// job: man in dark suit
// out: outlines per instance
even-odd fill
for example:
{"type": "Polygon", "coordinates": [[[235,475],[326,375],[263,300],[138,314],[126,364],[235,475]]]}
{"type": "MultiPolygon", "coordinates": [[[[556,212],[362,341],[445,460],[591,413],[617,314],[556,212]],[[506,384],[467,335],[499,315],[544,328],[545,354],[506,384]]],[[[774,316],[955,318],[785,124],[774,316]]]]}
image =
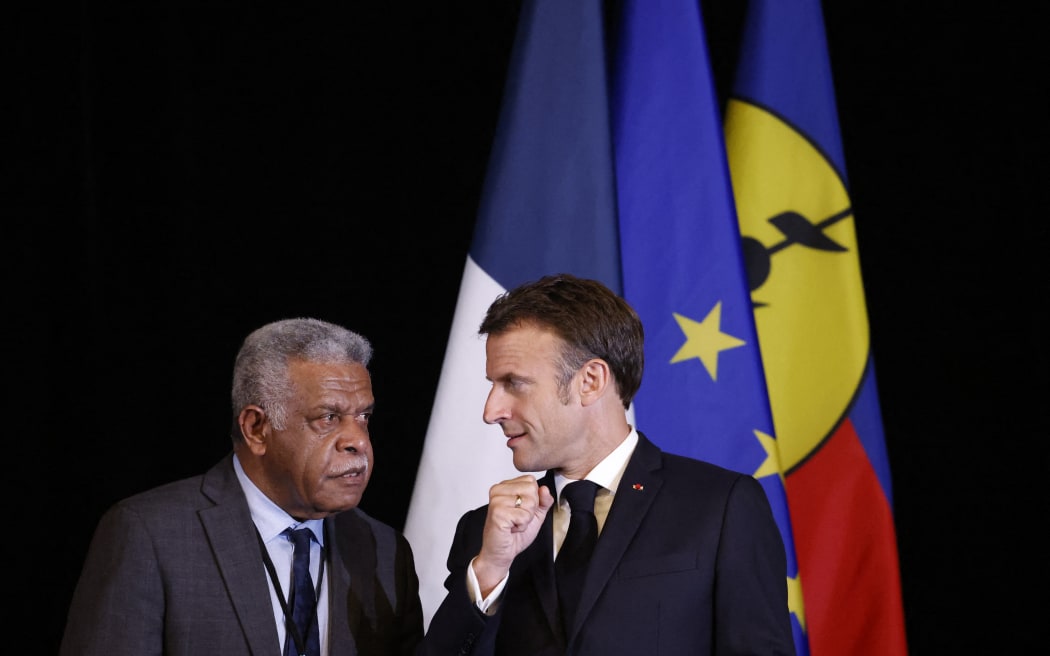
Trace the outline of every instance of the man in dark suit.
{"type": "MultiPolygon", "coordinates": [[[[423,618],[412,551],[404,536],[356,508],[372,473],[373,456],[368,427],[374,401],[368,364],[373,351],[367,339],[342,327],[314,319],[291,319],[268,324],[248,335],[237,356],[233,376],[233,451],[203,475],[171,483],[120,501],[101,517],[72,600],[61,647],[62,656],[222,655],[227,656],[309,653],[319,656],[412,654],[423,638],[423,618]],[[285,529],[308,529],[301,553],[311,553],[304,595],[318,604],[309,611],[302,632],[285,614],[293,608],[293,547],[285,529]]],[[[170,420],[184,419],[179,408],[170,408],[170,420]]]]}
{"type": "Polygon", "coordinates": [[[532,656],[570,654],[618,655],[795,654],[787,600],[787,572],[784,546],[764,492],[754,478],[696,460],[664,453],[628,423],[626,411],[642,380],[643,332],[638,316],[621,298],[596,281],[558,274],[503,293],[490,307],[478,331],[486,336],[486,375],[492,384],[484,409],[484,421],[501,426],[519,472],[547,472],[538,482],[530,473],[491,486],[488,504],[463,515],[448,556],[447,596],[432,618],[426,641],[430,653],[464,653],[532,656]],[[568,483],[586,479],[599,485],[593,508],[599,536],[587,561],[575,611],[558,599],[569,578],[557,573],[562,542],[578,514],[559,502],[568,483]]]}

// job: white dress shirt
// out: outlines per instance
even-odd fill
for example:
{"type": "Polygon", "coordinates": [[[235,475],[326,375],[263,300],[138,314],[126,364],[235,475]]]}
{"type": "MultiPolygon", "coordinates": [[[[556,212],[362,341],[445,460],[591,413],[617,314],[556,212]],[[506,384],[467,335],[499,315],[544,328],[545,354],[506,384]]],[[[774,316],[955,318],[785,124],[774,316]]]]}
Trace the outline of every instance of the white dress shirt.
{"type": "MultiPolygon", "coordinates": [[[[289,527],[294,528],[307,527],[311,529],[315,539],[311,544],[311,576],[316,586],[320,569],[322,549],[324,542],[323,520],[310,520],[299,522],[265,496],[246,475],[238,459],[234,456],[234,468],[239,482],[246,496],[252,519],[265,546],[276,571],[286,600],[292,584],[292,565],[293,543],[281,533],[289,527]]],[[[321,656],[328,656],[328,582],[322,581],[317,608],[321,656]]],[[[286,634],[286,621],[281,599],[264,567],[264,573],[269,584],[272,605],[277,627],[280,648],[282,653],[286,634]]],[[[260,566],[264,565],[260,553],[260,566]]]]}

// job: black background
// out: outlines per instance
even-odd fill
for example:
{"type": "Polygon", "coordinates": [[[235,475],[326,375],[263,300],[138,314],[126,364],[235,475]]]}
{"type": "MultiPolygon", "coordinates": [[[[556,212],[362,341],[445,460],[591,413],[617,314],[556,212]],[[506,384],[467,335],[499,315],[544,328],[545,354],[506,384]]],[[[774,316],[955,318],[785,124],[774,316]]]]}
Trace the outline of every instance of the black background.
{"type": "MultiPolygon", "coordinates": [[[[6,387],[8,521],[33,536],[34,564],[8,563],[32,590],[31,603],[16,606],[13,638],[29,639],[25,626],[42,625],[44,639],[23,644],[22,652],[54,653],[90,534],[103,509],[123,496],[206,469],[228,450],[228,384],[233,355],[246,332],[271,319],[307,314],[346,324],[374,340],[373,381],[379,404],[373,427],[378,466],[362,507],[395,526],[403,526],[471,235],[520,2],[493,0],[464,3],[334,3],[321,7],[279,2],[13,4],[8,9],[4,106],[14,113],[2,147],[6,357],[15,365],[6,387]]],[[[999,653],[1041,643],[1046,575],[1044,471],[1048,462],[1046,408],[1045,213],[1046,59],[1036,17],[992,4],[912,3],[826,3],[825,17],[860,248],[894,495],[907,629],[912,654],[999,653]]],[[[745,2],[711,1],[703,6],[717,82],[723,93],[729,83],[745,2]]]]}

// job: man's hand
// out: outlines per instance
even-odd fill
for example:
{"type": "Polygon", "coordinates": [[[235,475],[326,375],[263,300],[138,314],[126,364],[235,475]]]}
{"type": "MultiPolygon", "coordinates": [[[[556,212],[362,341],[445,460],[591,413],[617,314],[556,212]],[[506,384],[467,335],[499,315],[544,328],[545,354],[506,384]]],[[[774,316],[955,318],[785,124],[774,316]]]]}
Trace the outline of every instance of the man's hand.
{"type": "Polygon", "coordinates": [[[539,486],[535,477],[531,475],[523,475],[516,478],[500,482],[490,487],[488,510],[483,535],[482,549],[472,564],[484,598],[507,574],[513,559],[533,542],[548,512],[553,505],[554,499],[548,488],[539,486]]]}

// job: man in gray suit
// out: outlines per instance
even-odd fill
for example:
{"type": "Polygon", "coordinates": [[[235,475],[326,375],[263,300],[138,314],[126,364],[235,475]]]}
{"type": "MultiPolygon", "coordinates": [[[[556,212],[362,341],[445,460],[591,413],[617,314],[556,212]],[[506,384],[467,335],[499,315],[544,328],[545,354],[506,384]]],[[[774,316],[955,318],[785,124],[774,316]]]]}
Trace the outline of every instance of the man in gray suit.
{"type": "Polygon", "coordinates": [[[373,348],[363,336],[327,322],[306,318],[279,321],[263,326],[246,337],[234,364],[232,392],[234,423],[232,452],[203,475],[167,484],[119,502],[100,519],[72,600],[60,652],[63,656],[222,655],[280,656],[286,648],[306,651],[297,626],[284,618],[292,583],[292,545],[285,533],[288,528],[310,528],[310,572],[317,600],[315,638],[319,656],[412,654],[423,638],[423,620],[412,550],[403,535],[357,508],[372,473],[373,456],[368,427],[375,402],[368,368],[373,348]]]}

